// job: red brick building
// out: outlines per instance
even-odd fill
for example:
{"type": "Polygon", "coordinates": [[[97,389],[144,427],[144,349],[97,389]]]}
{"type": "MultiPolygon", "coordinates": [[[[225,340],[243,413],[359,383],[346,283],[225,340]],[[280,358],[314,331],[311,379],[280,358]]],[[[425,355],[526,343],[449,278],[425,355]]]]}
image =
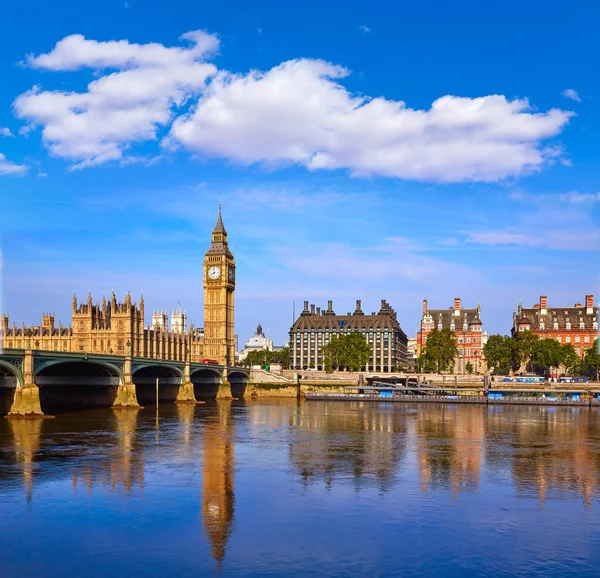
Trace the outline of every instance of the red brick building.
{"type": "Polygon", "coordinates": [[[486,367],[482,354],[482,348],[487,339],[487,333],[482,331],[482,322],[480,318],[480,304],[475,308],[461,308],[461,298],[455,297],[453,307],[446,309],[429,309],[427,300],[423,300],[423,310],[420,330],[417,334],[417,357],[425,351],[428,334],[435,328],[439,330],[449,329],[456,334],[457,355],[455,359],[454,374],[465,374],[467,363],[471,363],[474,373],[484,372],[486,367]]]}
{"type": "Polygon", "coordinates": [[[530,331],[543,339],[548,338],[555,339],[563,345],[568,343],[572,344],[579,356],[583,358],[585,354],[585,350],[591,347],[598,336],[599,307],[594,305],[594,296],[588,293],[585,297],[585,304],[577,303],[572,307],[548,307],[547,296],[541,296],[539,302],[531,308],[524,308],[520,304],[513,314],[513,325],[511,331],[512,336],[521,331],[530,331]]]}

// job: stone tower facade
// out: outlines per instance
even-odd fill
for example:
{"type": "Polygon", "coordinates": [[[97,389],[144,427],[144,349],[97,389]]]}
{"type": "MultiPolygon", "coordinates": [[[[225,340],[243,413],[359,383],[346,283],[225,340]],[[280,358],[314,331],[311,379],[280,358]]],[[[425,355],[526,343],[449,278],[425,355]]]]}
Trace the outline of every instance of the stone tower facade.
{"type": "Polygon", "coordinates": [[[234,315],[235,265],[234,258],[228,246],[227,233],[222,221],[220,205],[217,221],[213,229],[211,246],[206,253],[204,263],[204,357],[215,360],[220,364],[229,366],[234,364],[235,356],[234,315]]]}

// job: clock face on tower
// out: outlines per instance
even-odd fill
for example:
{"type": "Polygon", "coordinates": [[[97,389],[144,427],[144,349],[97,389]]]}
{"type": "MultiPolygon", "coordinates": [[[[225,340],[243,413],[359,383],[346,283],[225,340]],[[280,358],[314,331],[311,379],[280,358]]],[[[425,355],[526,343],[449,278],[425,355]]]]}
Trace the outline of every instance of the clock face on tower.
{"type": "Polygon", "coordinates": [[[220,278],[221,272],[220,268],[217,266],[211,266],[208,270],[208,277],[213,280],[216,280],[220,278]]]}

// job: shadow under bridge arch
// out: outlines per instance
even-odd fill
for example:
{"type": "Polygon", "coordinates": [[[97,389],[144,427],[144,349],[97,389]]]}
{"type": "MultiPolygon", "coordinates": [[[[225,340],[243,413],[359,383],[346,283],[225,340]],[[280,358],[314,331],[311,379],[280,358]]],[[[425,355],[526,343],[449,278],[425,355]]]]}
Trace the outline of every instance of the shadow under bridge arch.
{"type": "Polygon", "coordinates": [[[157,397],[157,379],[158,381],[158,402],[174,402],[177,398],[178,392],[182,383],[183,373],[179,368],[171,366],[155,365],[149,364],[133,368],[132,380],[135,385],[137,399],[140,404],[155,404],[157,397]]]}
{"type": "Polygon", "coordinates": [[[205,401],[215,400],[217,396],[218,390],[222,382],[222,372],[216,368],[205,368],[203,367],[192,371],[190,375],[190,379],[193,384],[194,390],[194,395],[196,400],[205,401]]]}
{"type": "Polygon", "coordinates": [[[0,415],[5,415],[9,412],[13,402],[16,388],[23,385],[23,377],[19,369],[11,363],[0,360],[0,415]]]}
{"type": "Polygon", "coordinates": [[[74,409],[112,406],[116,398],[118,386],[123,383],[123,377],[120,368],[110,363],[86,360],[87,361],[61,361],[45,363],[36,370],[35,382],[39,387],[41,408],[44,413],[53,413],[62,412],[74,409]]]}
{"type": "Polygon", "coordinates": [[[231,393],[232,397],[236,399],[240,399],[244,397],[246,387],[248,383],[249,377],[247,373],[240,371],[232,370],[228,372],[227,379],[230,383],[231,393]]]}

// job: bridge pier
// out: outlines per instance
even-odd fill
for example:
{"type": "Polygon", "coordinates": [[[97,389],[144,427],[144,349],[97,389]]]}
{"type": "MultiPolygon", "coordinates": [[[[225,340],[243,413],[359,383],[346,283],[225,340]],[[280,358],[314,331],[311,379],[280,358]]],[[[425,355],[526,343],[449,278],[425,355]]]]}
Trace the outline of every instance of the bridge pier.
{"type": "Polygon", "coordinates": [[[128,408],[132,407],[137,408],[141,407],[137,399],[136,388],[132,378],[132,360],[130,355],[125,360],[123,368],[123,384],[120,384],[117,389],[117,393],[112,407],[117,408],[128,408]]]}
{"type": "Polygon", "coordinates": [[[176,403],[195,403],[197,402],[196,398],[194,394],[194,385],[191,380],[190,373],[190,363],[186,362],[184,369],[184,375],[180,386],[177,394],[176,403]]]}
{"type": "Polygon", "coordinates": [[[33,354],[31,350],[26,350],[24,355],[23,368],[23,383],[16,388],[14,397],[10,409],[8,413],[8,417],[33,417],[43,415],[40,402],[39,387],[35,384],[34,377],[34,367],[33,354]]]}

